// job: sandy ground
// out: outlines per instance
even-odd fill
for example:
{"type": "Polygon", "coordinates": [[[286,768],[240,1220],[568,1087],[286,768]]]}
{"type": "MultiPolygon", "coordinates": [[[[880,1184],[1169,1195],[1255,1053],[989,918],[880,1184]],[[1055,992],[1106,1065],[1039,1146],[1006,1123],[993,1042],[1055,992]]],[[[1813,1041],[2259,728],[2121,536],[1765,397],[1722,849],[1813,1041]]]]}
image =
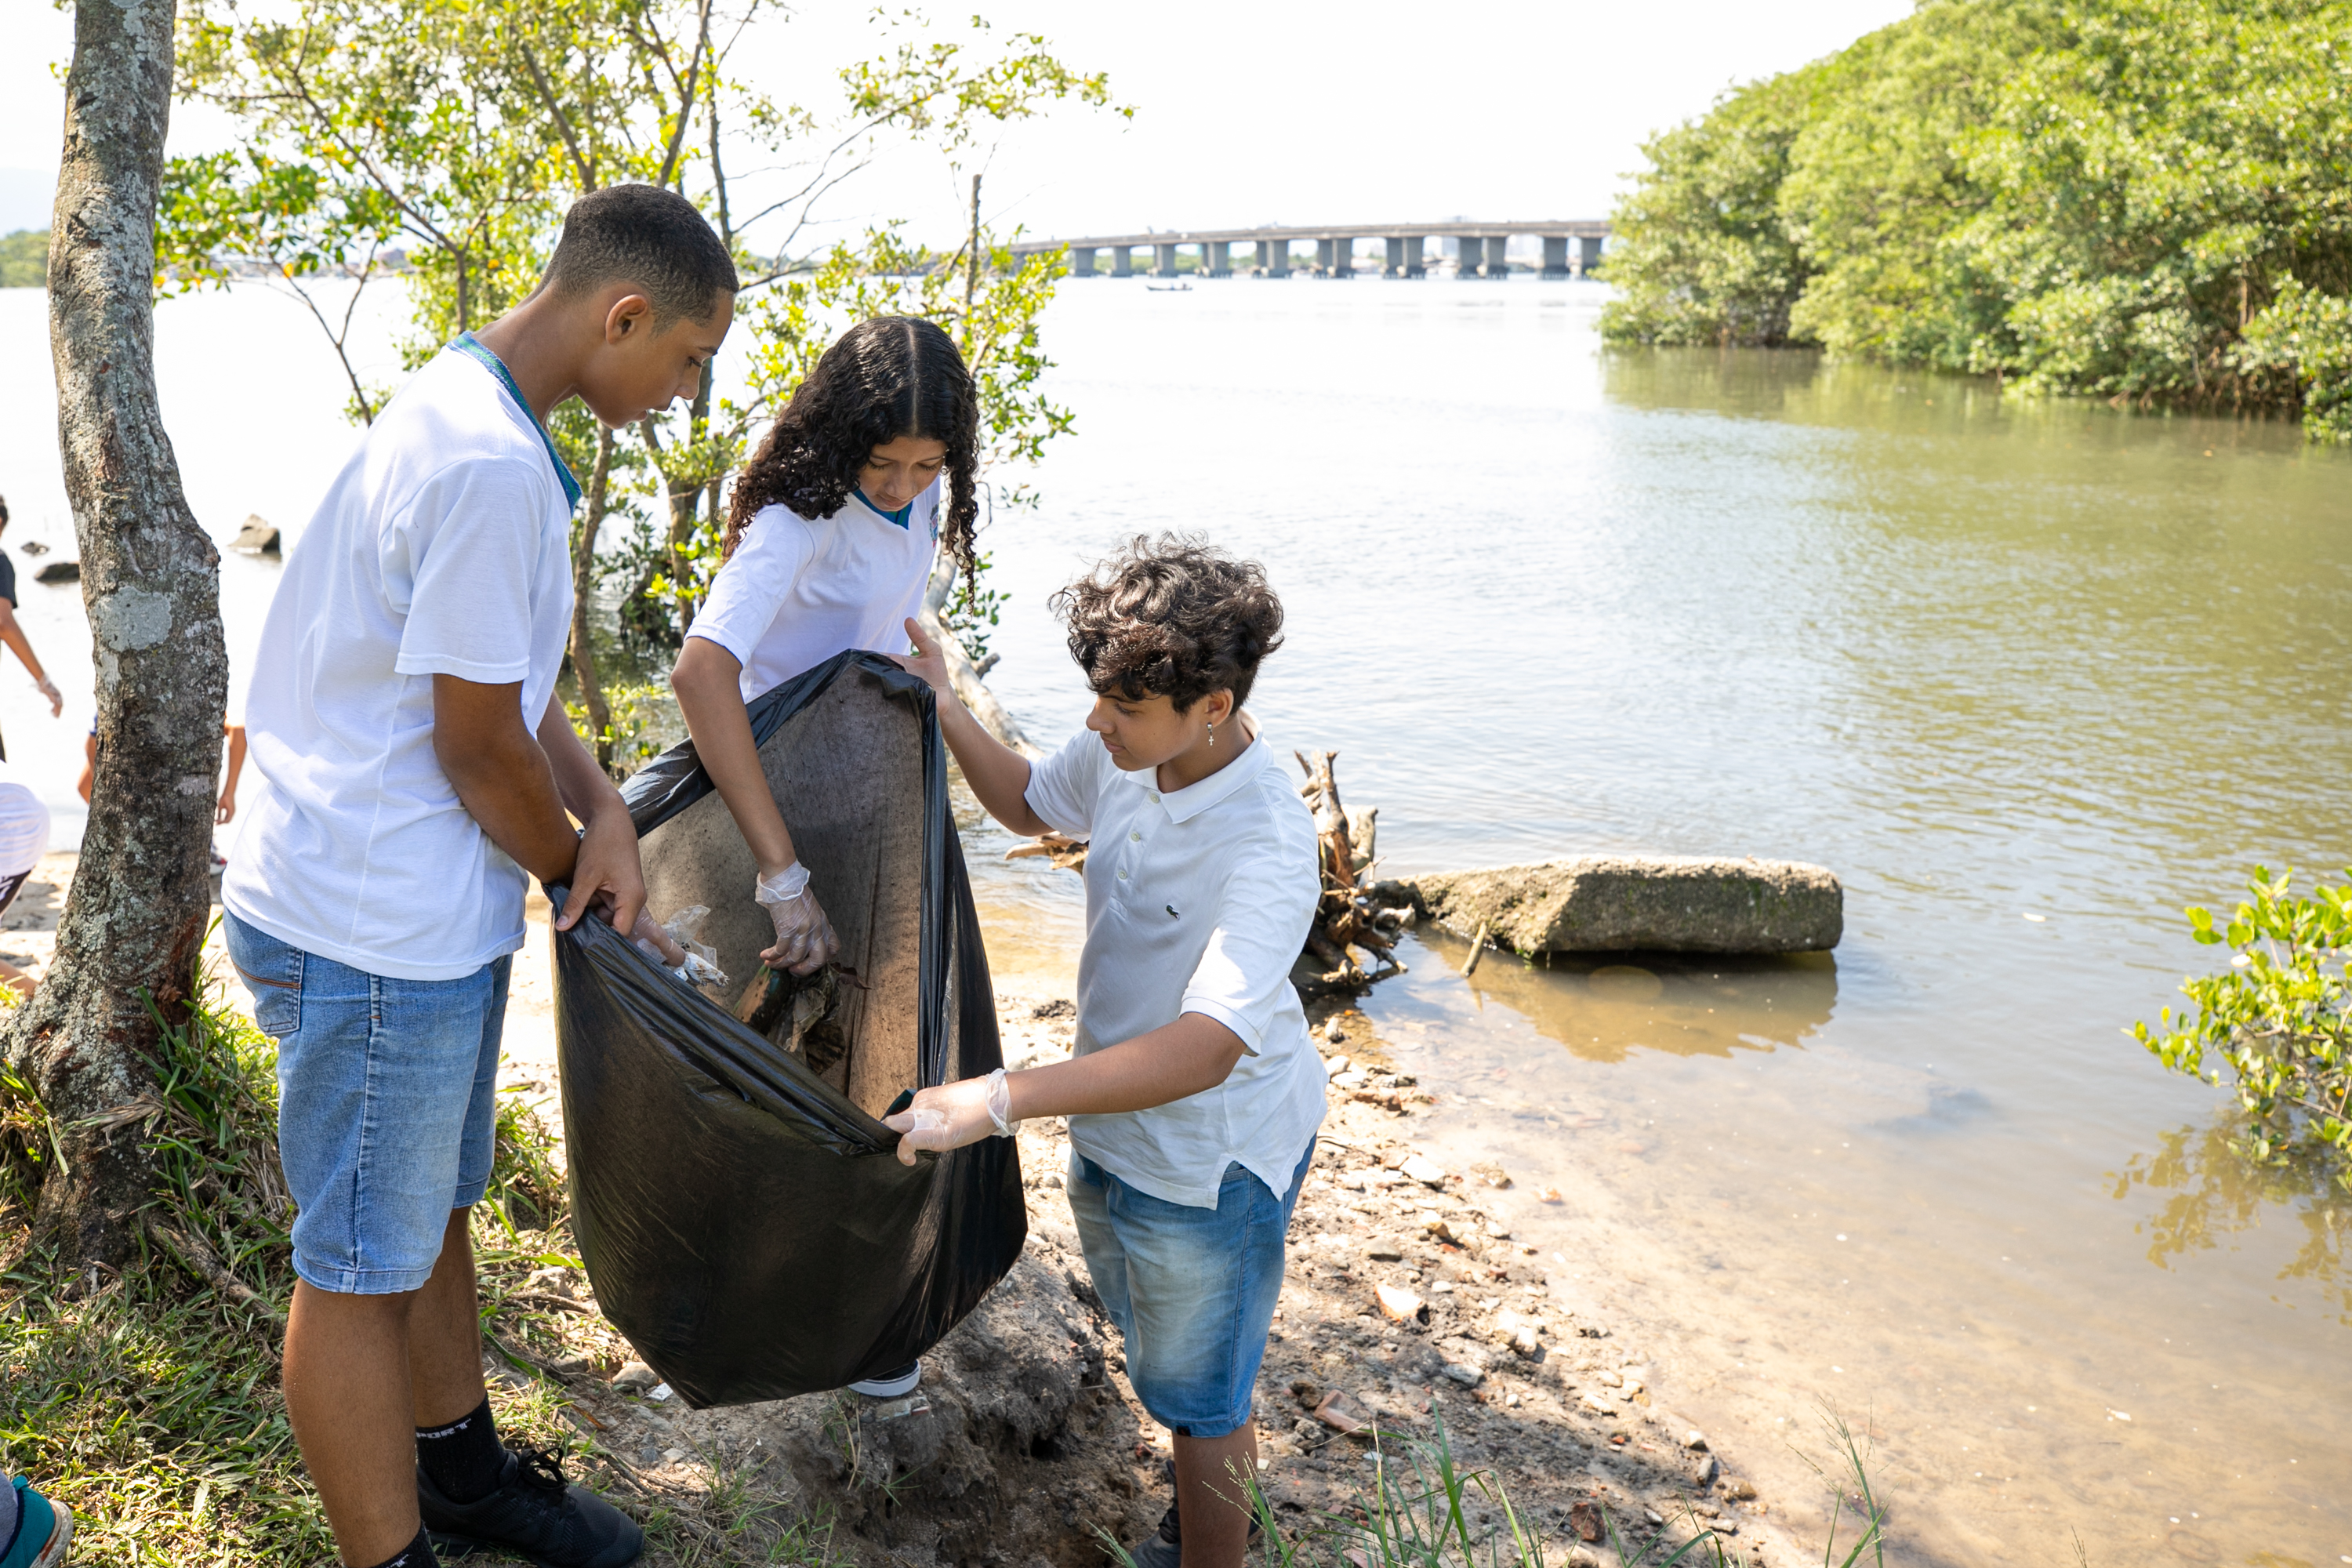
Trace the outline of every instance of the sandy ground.
{"type": "MultiPolygon", "coordinates": [[[[1652,1368],[1673,1352],[1622,1299],[1597,1298],[1569,1279],[1564,1259],[1513,1236],[1509,1214],[1528,1201],[1577,1205],[1579,1193],[1528,1193],[1495,1166],[1454,1169],[1419,1126],[1436,1098],[1392,1066],[1362,1015],[1323,1007],[1314,1016],[1330,1076],[1330,1112],[1291,1228],[1289,1273],[1257,1390],[1267,1492],[1286,1518],[1304,1525],[1344,1508],[1372,1479],[1372,1426],[1426,1437],[1442,1422],[1460,1461],[1499,1479],[1519,1512],[1555,1542],[1552,1562],[1613,1563],[1613,1554],[1591,1539],[1601,1504],[1625,1528],[1668,1517],[1675,1535],[1713,1530],[1733,1562],[1777,1566],[1803,1560],[1735,1454],[1721,1454],[1669,1408],[1652,1368]]],[[[502,1086],[519,1088],[560,1126],[547,902],[534,893],[509,997],[502,1086]]],[[[1007,1065],[1023,1066],[1066,1055],[1074,1018],[1068,975],[1048,972],[995,975],[1007,1065]]],[[[1059,1276],[1078,1253],[1061,1186],[1068,1149],[1059,1122],[1030,1122],[1020,1137],[1036,1256],[1059,1276]]],[[[1168,1439],[1115,1378],[1107,1394],[1127,1407],[1117,1428],[1143,1436],[1131,1454],[1097,1456],[1097,1478],[1110,1465],[1116,1487],[1086,1489],[1127,1532],[1150,1510],[1168,1439]]],[[[55,928],[78,857],[48,855],[0,923],[0,956],[37,977],[54,957],[55,928]]],[[[624,1440],[642,1422],[648,1454],[674,1453],[691,1485],[698,1428],[717,1441],[730,1415],[663,1410],[597,1384],[582,1392],[624,1440]]],[[[247,1004],[214,934],[212,947],[234,1003],[247,1004]]],[[[1072,1544],[1094,1552],[1092,1534],[1076,1523],[1072,1544]]]]}

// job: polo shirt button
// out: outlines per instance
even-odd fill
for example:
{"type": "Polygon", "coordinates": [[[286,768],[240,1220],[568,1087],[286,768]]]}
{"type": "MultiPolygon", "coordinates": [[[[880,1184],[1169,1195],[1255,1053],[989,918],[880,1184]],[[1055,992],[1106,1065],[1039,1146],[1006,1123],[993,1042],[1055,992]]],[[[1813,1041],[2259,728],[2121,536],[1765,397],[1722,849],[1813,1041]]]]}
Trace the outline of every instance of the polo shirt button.
{"type": "Polygon", "coordinates": [[[1129,874],[1125,869],[1118,872],[1118,879],[1125,880],[1129,879],[1129,874]]]}
{"type": "Polygon", "coordinates": [[[1142,836],[1139,831],[1130,831],[1130,841],[1140,842],[1142,836]]]}
{"type": "Polygon", "coordinates": [[[1151,802],[1156,803],[1160,799],[1160,795],[1156,792],[1148,792],[1148,797],[1151,802]]]}

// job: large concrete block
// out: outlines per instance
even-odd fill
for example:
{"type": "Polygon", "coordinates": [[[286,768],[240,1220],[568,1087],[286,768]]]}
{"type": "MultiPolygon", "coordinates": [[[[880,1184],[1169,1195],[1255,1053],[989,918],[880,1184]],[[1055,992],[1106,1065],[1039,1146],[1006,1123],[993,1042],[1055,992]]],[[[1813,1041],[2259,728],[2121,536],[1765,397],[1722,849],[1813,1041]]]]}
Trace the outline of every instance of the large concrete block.
{"type": "Polygon", "coordinates": [[[1843,889],[1837,878],[1824,868],[1799,862],[1675,857],[1593,856],[1417,878],[1402,884],[1426,914],[1466,936],[1486,925],[1492,939],[1523,954],[1643,950],[1748,953],[1825,951],[1835,947],[1843,933],[1843,889]]]}

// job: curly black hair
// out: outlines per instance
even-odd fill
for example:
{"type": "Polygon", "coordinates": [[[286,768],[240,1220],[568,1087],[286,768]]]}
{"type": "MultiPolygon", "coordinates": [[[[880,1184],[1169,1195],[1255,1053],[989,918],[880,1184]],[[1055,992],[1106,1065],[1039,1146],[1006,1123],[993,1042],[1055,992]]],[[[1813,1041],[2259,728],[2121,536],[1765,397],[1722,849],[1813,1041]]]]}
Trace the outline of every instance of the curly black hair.
{"type": "Polygon", "coordinates": [[[1236,709],[1246,700],[1261,661],[1282,646],[1283,609],[1259,563],[1234,558],[1196,535],[1167,533],[1156,542],[1139,534],[1124,550],[1054,595],[1051,606],[1068,626],[1068,649],[1097,694],[1168,695],[1179,712],[1188,711],[1209,692],[1229,689],[1236,709]]]}
{"type": "Polygon", "coordinates": [[[940,524],[940,545],[968,577],[975,569],[973,537],[977,508],[978,395],[974,382],[951,337],[935,323],[914,317],[877,317],[853,325],[826,349],[737,479],[731,493],[725,548],[730,555],[750,521],[763,507],[779,502],[806,520],[830,517],[846,503],[874,448],[906,436],[944,442],[948,495],[940,524]]]}

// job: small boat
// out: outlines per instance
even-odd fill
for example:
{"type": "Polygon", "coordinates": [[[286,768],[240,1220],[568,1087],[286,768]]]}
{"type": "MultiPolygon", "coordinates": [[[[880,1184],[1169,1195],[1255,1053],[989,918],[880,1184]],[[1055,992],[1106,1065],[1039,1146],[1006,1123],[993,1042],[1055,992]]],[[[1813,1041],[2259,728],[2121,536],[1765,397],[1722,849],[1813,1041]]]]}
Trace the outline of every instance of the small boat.
{"type": "Polygon", "coordinates": [[[1146,284],[1147,291],[1164,292],[1184,292],[1192,290],[1192,285],[1188,281],[1166,285],[1146,284]]]}

